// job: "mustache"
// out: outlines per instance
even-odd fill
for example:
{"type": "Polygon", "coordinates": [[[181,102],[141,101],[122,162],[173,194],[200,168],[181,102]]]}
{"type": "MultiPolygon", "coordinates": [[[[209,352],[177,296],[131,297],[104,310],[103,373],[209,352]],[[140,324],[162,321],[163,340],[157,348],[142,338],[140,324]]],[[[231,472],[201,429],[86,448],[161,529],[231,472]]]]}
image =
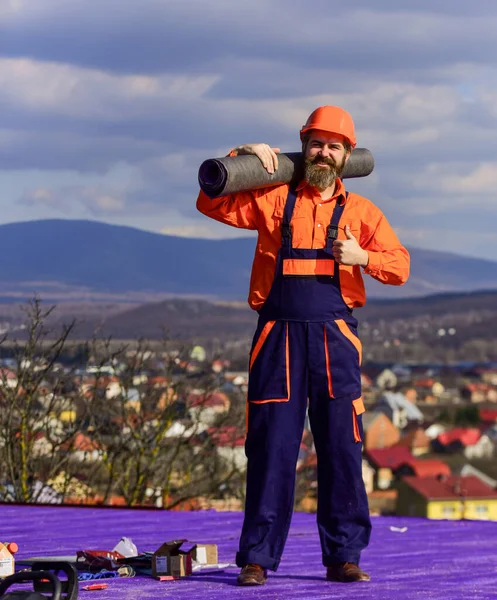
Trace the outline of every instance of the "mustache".
{"type": "Polygon", "coordinates": [[[323,163],[328,165],[332,167],[336,167],[337,165],[336,161],[332,158],[328,158],[316,156],[315,158],[310,160],[310,163],[314,165],[319,163],[323,163]]]}

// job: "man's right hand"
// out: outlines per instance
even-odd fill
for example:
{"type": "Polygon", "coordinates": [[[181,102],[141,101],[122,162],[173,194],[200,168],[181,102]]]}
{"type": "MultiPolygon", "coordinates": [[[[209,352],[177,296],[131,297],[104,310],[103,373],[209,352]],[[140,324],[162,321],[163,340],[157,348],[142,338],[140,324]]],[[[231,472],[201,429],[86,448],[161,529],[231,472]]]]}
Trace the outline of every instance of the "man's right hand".
{"type": "Polygon", "coordinates": [[[236,147],[234,150],[238,155],[250,155],[248,154],[256,155],[260,160],[266,170],[272,175],[278,167],[278,159],[277,155],[281,150],[278,148],[272,148],[267,144],[260,143],[256,144],[248,144],[236,147]]]}

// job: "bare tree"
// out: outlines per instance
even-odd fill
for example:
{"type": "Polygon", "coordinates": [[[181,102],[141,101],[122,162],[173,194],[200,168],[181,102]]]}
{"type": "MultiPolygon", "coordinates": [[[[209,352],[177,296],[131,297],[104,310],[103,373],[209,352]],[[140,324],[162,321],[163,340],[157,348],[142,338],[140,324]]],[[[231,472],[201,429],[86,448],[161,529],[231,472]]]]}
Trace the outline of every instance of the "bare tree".
{"type": "Polygon", "coordinates": [[[189,345],[172,352],[170,340],[165,339],[162,347],[143,340],[126,344],[95,337],[85,344],[85,363],[68,368],[62,365],[63,354],[70,351],[69,337],[74,328],[74,320],[57,330],[47,327],[55,307],[45,308],[36,297],[27,307],[22,341],[0,340],[0,349],[4,346],[12,354],[11,367],[2,367],[0,382],[0,415],[1,499],[18,502],[92,502],[108,504],[118,495],[128,507],[149,504],[171,508],[187,500],[243,496],[243,475],[244,401],[234,392],[230,398],[219,390],[220,382],[206,365],[192,359],[189,345]]]}
{"type": "Polygon", "coordinates": [[[64,450],[73,440],[77,432],[75,420],[71,418],[72,402],[64,393],[64,386],[70,374],[59,368],[58,361],[67,343],[68,338],[74,326],[74,321],[62,326],[60,331],[55,332],[47,327],[46,322],[55,307],[44,308],[39,298],[34,298],[25,308],[24,340],[10,342],[6,335],[0,342],[2,349],[7,346],[12,356],[12,368],[2,368],[0,382],[1,387],[0,440],[3,469],[2,478],[4,482],[2,495],[5,499],[18,502],[38,502],[48,491],[41,482],[50,480],[69,465],[69,456],[64,450]]]}

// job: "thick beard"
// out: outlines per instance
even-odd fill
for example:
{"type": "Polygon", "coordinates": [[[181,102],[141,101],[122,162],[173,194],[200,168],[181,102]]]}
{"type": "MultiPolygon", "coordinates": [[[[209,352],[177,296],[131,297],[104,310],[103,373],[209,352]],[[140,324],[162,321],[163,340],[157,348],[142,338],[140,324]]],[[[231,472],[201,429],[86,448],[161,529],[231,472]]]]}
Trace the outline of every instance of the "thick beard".
{"type": "Polygon", "coordinates": [[[319,157],[305,160],[305,177],[308,184],[320,191],[323,191],[333,185],[337,177],[340,177],[345,167],[345,155],[339,165],[331,158],[324,159],[319,157]],[[330,166],[327,167],[322,167],[317,165],[318,162],[323,162],[330,166]]]}

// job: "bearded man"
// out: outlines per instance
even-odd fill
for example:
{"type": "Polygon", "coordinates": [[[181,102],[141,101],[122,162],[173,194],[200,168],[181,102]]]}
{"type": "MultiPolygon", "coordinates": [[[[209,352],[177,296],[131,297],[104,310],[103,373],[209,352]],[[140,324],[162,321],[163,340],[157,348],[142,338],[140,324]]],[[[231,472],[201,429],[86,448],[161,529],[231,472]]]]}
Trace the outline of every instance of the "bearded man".
{"type": "MultiPolygon", "coordinates": [[[[367,498],[362,477],[362,423],[361,372],[362,348],[352,310],[364,305],[366,299],[362,272],[385,284],[401,285],[408,279],[410,258],[383,214],[370,200],[346,190],[340,176],[356,142],[353,120],[348,112],[337,106],[323,106],[313,111],[300,133],[305,164],[305,178],[295,187],[283,185],[211,199],[201,191],[196,208],[209,217],[235,227],[259,231],[250,284],[249,305],[260,314],[249,359],[246,504],[244,521],[236,561],[242,569],[237,581],[241,586],[265,584],[268,570],[276,571],[280,562],[293,513],[296,466],[307,410],[317,455],[318,502],[317,522],[327,580],[347,582],[368,581],[371,577],[359,567],[360,555],[369,542],[371,529],[367,498]]],[[[255,154],[270,174],[277,170],[279,149],[262,143],[237,146],[231,154],[255,154]]]]}

